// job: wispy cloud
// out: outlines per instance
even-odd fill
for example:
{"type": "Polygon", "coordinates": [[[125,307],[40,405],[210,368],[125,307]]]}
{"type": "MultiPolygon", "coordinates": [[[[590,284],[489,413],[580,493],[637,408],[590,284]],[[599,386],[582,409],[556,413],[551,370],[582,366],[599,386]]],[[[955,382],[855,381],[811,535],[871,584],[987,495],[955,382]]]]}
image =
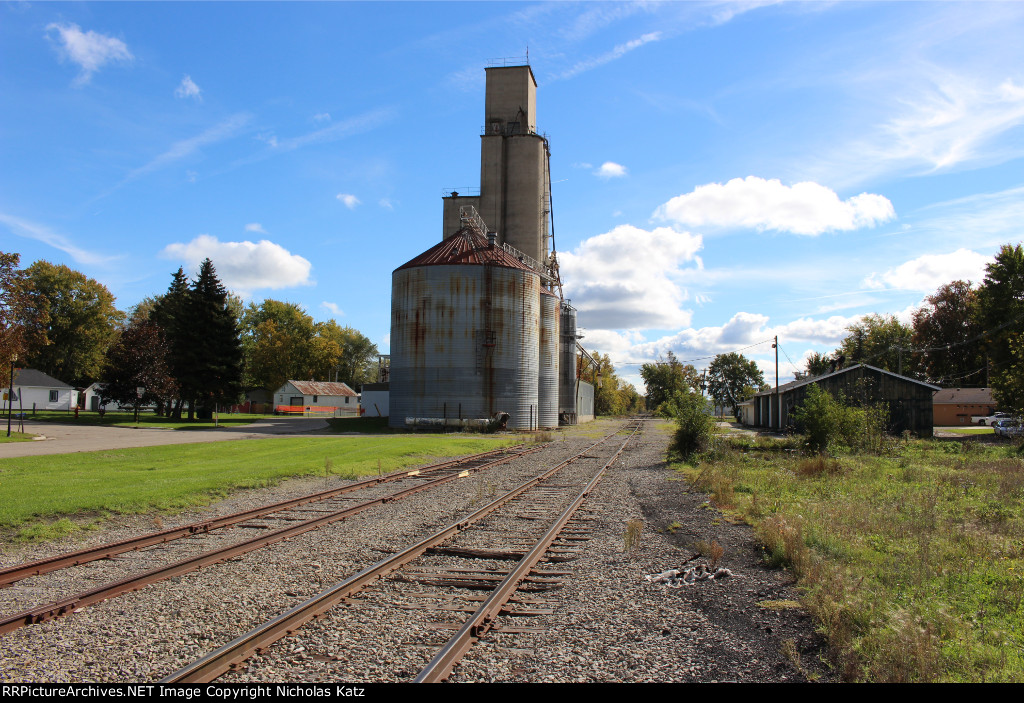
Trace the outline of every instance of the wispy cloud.
{"type": "Polygon", "coordinates": [[[352,210],[356,208],[361,202],[355,195],[346,193],[340,193],[335,197],[344,204],[348,209],[352,210]]]}
{"type": "Polygon", "coordinates": [[[117,257],[106,256],[85,250],[75,245],[65,236],[52,231],[46,226],[4,213],[0,213],[0,222],[16,235],[43,242],[71,256],[79,264],[102,264],[113,260],[117,257]]]}
{"type": "Polygon", "coordinates": [[[201,90],[197,84],[192,79],[189,75],[185,75],[175,91],[175,96],[179,98],[192,98],[202,102],[201,90]]]}
{"type": "MultiPolygon", "coordinates": [[[[134,58],[127,46],[122,40],[92,31],[83,32],[77,24],[50,23],[47,27],[47,32],[57,32],[56,40],[59,44],[58,49],[61,56],[79,65],[81,72],[74,83],[83,85],[89,82],[93,74],[106,64],[114,61],[129,62],[134,58]]],[[[54,35],[47,34],[52,40],[54,35]]]]}
{"type": "Polygon", "coordinates": [[[557,76],[560,79],[567,79],[619,59],[634,50],[649,43],[659,41],[662,37],[662,32],[656,31],[644,34],[637,38],[616,46],[611,50],[599,56],[581,61],[557,76]]]}
{"type": "Polygon", "coordinates": [[[341,317],[345,315],[344,311],[335,302],[324,301],[321,303],[321,307],[329,312],[336,317],[341,317]]]}
{"type": "Polygon", "coordinates": [[[379,108],[339,122],[334,122],[328,126],[300,136],[288,138],[278,138],[274,149],[284,152],[298,149],[306,146],[334,141],[356,134],[365,132],[380,126],[394,118],[396,111],[391,108],[379,108]]]}
{"type": "Polygon", "coordinates": [[[250,223],[245,225],[245,230],[250,232],[254,232],[258,233],[267,234],[266,230],[263,227],[260,223],[250,223]]]}
{"type": "Polygon", "coordinates": [[[238,113],[210,128],[198,135],[176,142],[167,150],[146,164],[130,172],[126,177],[117,187],[189,156],[195,153],[204,147],[234,137],[251,119],[251,115],[244,113],[238,113]]]}

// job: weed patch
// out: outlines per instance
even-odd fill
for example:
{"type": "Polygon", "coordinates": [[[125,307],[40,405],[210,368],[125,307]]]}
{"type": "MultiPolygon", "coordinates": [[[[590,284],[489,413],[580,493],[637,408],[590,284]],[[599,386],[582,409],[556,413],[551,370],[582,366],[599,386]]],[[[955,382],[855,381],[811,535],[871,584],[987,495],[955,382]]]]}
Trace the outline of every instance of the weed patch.
{"type": "Polygon", "coordinates": [[[753,525],[768,565],[793,571],[803,594],[802,601],[827,636],[834,667],[847,681],[912,682],[945,681],[1024,681],[1024,648],[1019,634],[1024,586],[1024,463],[1013,446],[900,439],[899,451],[887,451],[885,441],[833,456],[807,456],[793,450],[790,440],[728,439],[700,463],[677,466],[697,489],[710,494],[712,502],[753,525]]]}

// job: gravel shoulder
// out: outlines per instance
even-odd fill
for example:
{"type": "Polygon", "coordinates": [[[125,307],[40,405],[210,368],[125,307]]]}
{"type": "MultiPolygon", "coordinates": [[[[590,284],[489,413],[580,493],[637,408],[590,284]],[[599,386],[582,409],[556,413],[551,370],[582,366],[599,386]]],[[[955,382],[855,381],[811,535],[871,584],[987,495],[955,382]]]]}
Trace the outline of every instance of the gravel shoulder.
{"type": "MultiPolygon", "coordinates": [[[[663,462],[669,436],[663,423],[652,420],[636,445],[612,469],[585,506],[593,536],[581,558],[558,566],[572,572],[563,588],[550,594],[552,614],[514,623],[530,632],[490,634],[456,670],[451,681],[569,682],[782,681],[831,680],[818,657],[824,644],[804,610],[785,606],[798,597],[788,572],[764,568],[750,527],[729,524],[663,462]],[[680,566],[695,555],[697,542],[721,544],[721,563],[733,576],[674,589],[646,581],[644,576],[680,566]],[[640,540],[627,552],[623,536],[631,519],[644,522],[640,540]]],[[[477,505],[484,494],[517,484],[540,460],[535,455],[493,473],[426,492],[261,551],[87,608],[76,614],[0,636],[0,681],[154,681],[388,553],[411,543],[429,527],[446,523],[477,505]]],[[[384,644],[371,645],[344,632],[346,607],[330,617],[331,631],[304,641],[299,632],[282,645],[288,651],[253,660],[241,677],[248,680],[363,681],[402,680],[395,672],[355,670],[349,651],[373,652],[407,643],[400,631],[384,644]]],[[[323,481],[289,481],[275,488],[241,493],[200,513],[225,513],[323,488],[323,481]]],[[[614,428],[614,422],[604,421],[565,432],[543,454],[556,461],[614,428]]],[[[43,593],[94,581],[98,573],[87,565],[70,574],[22,586],[43,593]]],[[[88,538],[92,544],[154,529],[152,516],[109,525],[88,538]]],[[[98,564],[105,578],[118,570],[134,571],[134,557],[98,564]]],[[[29,559],[73,548],[66,543],[36,546],[29,559]]],[[[12,589],[0,590],[2,612],[13,612],[12,589]]],[[[198,519],[198,512],[173,517],[174,522],[198,519]]],[[[390,624],[374,624],[382,632],[390,624]]]]}

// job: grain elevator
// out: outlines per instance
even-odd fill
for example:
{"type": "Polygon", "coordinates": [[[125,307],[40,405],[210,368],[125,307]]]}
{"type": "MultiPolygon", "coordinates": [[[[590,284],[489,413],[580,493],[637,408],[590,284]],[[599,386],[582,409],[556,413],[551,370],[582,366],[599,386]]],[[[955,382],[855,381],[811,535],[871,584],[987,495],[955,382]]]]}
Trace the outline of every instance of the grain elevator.
{"type": "Polygon", "coordinates": [[[420,426],[477,427],[495,424],[513,429],[530,430],[576,423],[579,382],[576,371],[576,310],[562,298],[551,220],[550,148],[547,137],[536,130],[536,82],[530,65],[486,67],[485,115],[481,138],[480,188],[477,193],[448,192],[443,196],[442,241],[393,271],[389,425],[393,427],[420,426]]]}

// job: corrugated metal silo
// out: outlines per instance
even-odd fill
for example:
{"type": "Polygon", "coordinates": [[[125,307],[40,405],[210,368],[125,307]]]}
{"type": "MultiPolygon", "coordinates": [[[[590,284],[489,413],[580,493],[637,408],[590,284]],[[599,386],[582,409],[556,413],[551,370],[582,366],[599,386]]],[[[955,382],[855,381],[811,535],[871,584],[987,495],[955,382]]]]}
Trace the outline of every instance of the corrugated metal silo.
{"type": "Polygon", "coordinates": [[[559,395],[558,362],[559,300],[552,292],[542,288],[540,296],[541,314],[539,349],[540,358],[538,379],[539,427],[547,428],[558,427],[559,395]]]}
{"type": "Polygon", "coordinates": [[[538,424],[538,377],[541,304],[539,275],[499,247],[491,246],[483,236],[467,227],[394,271],[393,278],[392,309],[390,426],[405,426],[408,418],[485,419],[501,412],[510,414],[508,428],[533,430],[538,424]]]}
{"type": "Polygon", "coordinates": [[[559,410],[560,424],[577,424],[577,418],[576,395],[577,391],[576,348],[577,333],[576,320],[577,310],[565,301],[560,305],[559,368],[559,410]]]}

